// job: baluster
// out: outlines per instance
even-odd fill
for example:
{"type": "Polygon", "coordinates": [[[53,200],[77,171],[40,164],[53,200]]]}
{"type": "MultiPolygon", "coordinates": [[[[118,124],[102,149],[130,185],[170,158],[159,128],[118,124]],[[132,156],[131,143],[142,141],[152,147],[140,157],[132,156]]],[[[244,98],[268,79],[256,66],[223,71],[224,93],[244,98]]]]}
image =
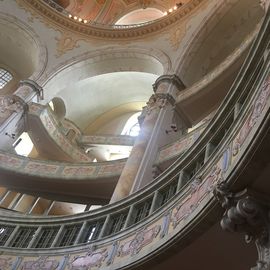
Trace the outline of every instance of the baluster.
{"type": "Polygon", "coordinates": [[[123,227],[123,229],[127,228],[130,224],[131,222],[132,216],[134,209],[134,205],[131,205],[130,209],[129,207],[129,210],[125,223],[123,227]]]}
{"type": "Polygon", "coordinates": [[[80,240],[81,239],[83,234],[85,231],[87,224],[87,223],[88,222],[84,221],[82,226],[81,227],[79,232],[74,242],[74,245],[78,244],[80,240]]]}
{"type": "Polygon", "coordinates": [[[5,247],[9,247],[11,243],[11,242],[17,233],[20,227],[20,226],[17,225],[9,237],[4,246],[5,247]]]}
{"type": "Polygon", "coordinates": [[[97,239],[99,239],[105,236],[105,233],[108,227],[110,220],[111,215],[109,214],[108,214],[103,225],[100,233],[97,239]]]}
{"type": "Polygon", "coordinates": [[[63,231],[65,226],[63,225],[61,225],[61,226],[55,237],[54,241],[52,242],[51,247],[56,247],[56,244],[58,244],[59,239],[62,234],[63,231]]]}

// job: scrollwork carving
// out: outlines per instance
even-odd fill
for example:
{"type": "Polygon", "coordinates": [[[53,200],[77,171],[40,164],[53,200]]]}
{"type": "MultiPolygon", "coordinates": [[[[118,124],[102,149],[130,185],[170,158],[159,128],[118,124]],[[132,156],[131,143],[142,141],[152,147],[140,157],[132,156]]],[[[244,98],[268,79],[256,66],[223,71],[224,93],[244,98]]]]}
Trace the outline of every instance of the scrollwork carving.
{"type": "Polygon", "coordinates": [[[240,232],[245,233],[245,239],[247,243],[254,241],[257,247],[259,257],[257,262],[257,266],[251,269],[254,270],[270,269],[270,255],[269,230],[269,211],[268,207],[249,194],[246,190],[236,193],[231,192],[228,185],[223,182],[216,184],[214,191],[214,194],[218,201],[221,203],[222,207],[226,209],[224,214],[220,223],[222,228],[223,229],[230,232],[240,232]]]}
{"type": "Polygon", "coordinates": [[[147,104],[146,109],[145,107],[146,114],[150,114],[152,111],[161,109],[165,107],[168,103],[173,104],[175,103],[175,99],[169,94],[157,93],[151,96],[149,100],[146,104],[147,104]]]}
{"type": "Polygon", "coordinates": [[[16,112],[18,113],[23,111],[23,112],[27,111],[28,107],[26,103],[19,97],[15,95],[10,95],[12,96],[5,96],[0,99],[0,113],[1,115],[5,114],[4,115],[8,112],[16,112]]]}

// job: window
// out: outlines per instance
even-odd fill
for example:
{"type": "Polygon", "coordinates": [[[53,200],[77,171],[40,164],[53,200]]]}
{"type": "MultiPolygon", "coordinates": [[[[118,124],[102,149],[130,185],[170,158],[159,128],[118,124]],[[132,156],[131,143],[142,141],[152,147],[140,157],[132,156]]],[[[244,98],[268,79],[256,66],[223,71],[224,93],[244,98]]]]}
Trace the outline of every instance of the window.
{"type": "Polygon", "coordinates": [[[140,116],[141,112],[136,112],[138,113],[133,114],[127,121],[122,131],[121,135],[125,135],[136,136],[138,135],[140,131],[140,127],[138,121],[138,117],[140,116]]]}
{"type": "Polygon", "coordinates": [[[13,77],[11,73],[10,73],[6,70],[2,68],[0,68],[0,89],[4,88],[5,85],[13,79],[13,77]]]}
{"type": "Polygon", "coordinates": [[[27,157],[29,155],[33,148],[33,143],[27,132],[23,132],[19,138],[17,139],[13,145],[13,146],[15,150],[18,155],[26,156],[27,157]]]}

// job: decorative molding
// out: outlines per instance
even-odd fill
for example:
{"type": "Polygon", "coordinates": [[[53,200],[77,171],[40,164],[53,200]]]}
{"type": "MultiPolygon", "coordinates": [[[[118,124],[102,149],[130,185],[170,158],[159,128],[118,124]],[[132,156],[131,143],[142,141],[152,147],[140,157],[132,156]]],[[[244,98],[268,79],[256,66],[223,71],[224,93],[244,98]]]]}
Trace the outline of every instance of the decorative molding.
{"type": "Polygon", "coordinates": [[[57,40],[56,46],[57,44],[57,52],[55,55],[57,58],[63,55],[69,51],[75,49],[73,48],[78,48],[81,46],[78,44],[79,40],[78,38],[74,38],[74,37],[75,36],[70,33],[61,31],[61,33],[60,37],[55,37],[56,42],[57,40]]]}
{"type": "Polygon", "coordinates": [[[30,79],[25,79],[27,80],[21,80],[20,82],[20,86],[24,86],[25,85],[30,86],[33,91],[35,92],[38,98],[39,101],[39,97],[42,101],[44,97],[43,92],[43,88],[40,86],[34,81],[30,79]]]}
{"type": "Polygon", "coordinates": [[[186,87],[179,77],[175,74],[171,75],[163,75],[157,78],[157,79],[153,85],[153,89],[155,93],[156,92],[160,84],[164,82],[170,83],[176,86],[179,91],[181,91],[185,89],[186,87]]]}
{"type": "Polygon", "coordinates": [[[269,207],[266,203],[263,203],[256,198],[256,195],[249,194],[247,190],[235,193],[232,192],[227,184],[222,181],[215,186],[214,193],[215,196],[225,210],[225,212],[220,223],[223,230],[230,232],[245,233],[245,239],[247,243],[254,241],[257,247],[259,258],[256,267],[252,268],[254,270],[266,270],[270,268],[270,247],[269,234],[270,230],[269,207]]]}
{"type": "Polygon", "coordinates": [[[187,22],[184,22],[182,26],[181,24],[180,26],[175,28],[175,29],[170,30],[169,35],[169,36],[168,40],[170,44],[174,51],[177,51],[179,49],[180,43],[183,38],[187,32],[187,31],[190,27],[189,25],[187,28],[187,22]]]}
{"type": "Polygon", "coordinates": [[[151,114],[152,112],[163,108],[169,103],[172,105],[176,104],[175,103],[175,99],[169,94],[160,93],[156,93],[152,95],[147,103],[146,103],[147,105],[145,109],[145,114],[143,115],[142,113],[140,116],[140,120],[142,124],[143,120],[147,114],[151,114]]]}
{"type": "Polygon", "coordinates": [[[133,256],[139,253],[143,247],[148,245],[157,237],[161,230],[161,226],[160,225],[156,225],[149,229],[144,229],[136,233],[135,237],[132,239],[126,242],[119,247],[117,256],[119,257],[123,257],[128,255],[133,256]]]}
{"type": "Polygon", "coordinates": [[[38,260],[31,261],[27,261],[22,263],[22,265],[21,269],[24,270],[35,270],[39,269],[46,270],[56,270],[59,264],[60,263],[56,260],[49,260],[49,257],[43,256],[42,256],[37,259],[38,260]]]}
{"type": "Polygon", "coordinates": [[[35,71],[31,75],[29,79],[36,80],[38,80],[43,73],[46,68],[48,60],[48,54],[47,49],[45,45],[32,27],[24,22],[20,20],[16,17],[9,14],[4,13],[0,12],[0,19],[1,23],[6,24],[12,24],[12,26],[25,35],[27,39],[32,40],[32,43],[36,45],[38,51],[37,66],[35,66],[35,71]]]}
{"type": "Polygon", "coordinates": [[[73,270],[88,269],[92,269],[92,267],[96,267],[100,268],[103,262],[104,262],[108,255],[108,253],[107,249],[104,249],[96,251],[95,250],[93,247],[86,255],[76,256],[68,263],[68,269],[73,270]]]}
{"type": "Polygon", "coordinates": [[[8,111],[11,112],[15,112],[19,113],[22,112],[24,113],[28,111],[28,104],[20,97],[16,95],[8,95],[3,97],[0,100],[0,114],[4,114],[8,111]]]}
{"type": "Polygon", "coordinates": [[[41,21],[48,25],[49,24],[58,31],[60,27],[81,34],[86,37],[90,36],[99,39],[113,39],[111,40],[120,39],[124,40],[129,39],[136,39],[146,35],[148,35],[166,28],[171,25],[185,17],[189,14],[203,2],[206,0],[191,0],[174,13],[152,22],[141,26],[129,28],[122,28],[120,29],[113,26],[100,25],[87,25],[77,22],[58,12],[52,8],[42,1],[30,0],[16,0],[19,5],[27,11],[31,13],[32,17],[37,18],[41,21]]]}

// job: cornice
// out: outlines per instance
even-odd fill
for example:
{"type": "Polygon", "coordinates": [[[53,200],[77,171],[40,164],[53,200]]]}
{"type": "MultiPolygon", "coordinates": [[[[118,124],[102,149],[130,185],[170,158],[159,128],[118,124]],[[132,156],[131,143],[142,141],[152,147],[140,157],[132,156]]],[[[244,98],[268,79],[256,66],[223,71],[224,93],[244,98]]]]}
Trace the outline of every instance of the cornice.
{"type": "Polygon", "coordinates": [[[175,74],[171,75],[163,75],[157,78],[157,79],[153,85],[153,89],[155,93],[156,92],[158,87],[162,82],[166,82],[174,84],[178,89],[180,91],[184,90],[186,87],[180,78],[175,74]]]}
{"type": "MultiPolygon", "coordinates": [[[[52,27],[61,28],[65,28],[70,31],[75,32],[84,36],[90,37],[94,37],[100,39],[110,39],[114,40],[125,39],[134,39],[142,37],[164,29],[190,14],[193,10],[206,0],[191,0],[186,4],[174,13],[164,17],[160,19],[147,24],[136,27],[120,29],[116,29],[109,25],[88,25],[80,23],[70,19],[61,13],[56,11],[41,0],[16,0],[19,5],[24,9],[32,13],[36,18],[38,14],[41,16],[45,23],[49,23],[52,27]]],[[[38,16],[39,20],[41,18],[38,16]]]]}

